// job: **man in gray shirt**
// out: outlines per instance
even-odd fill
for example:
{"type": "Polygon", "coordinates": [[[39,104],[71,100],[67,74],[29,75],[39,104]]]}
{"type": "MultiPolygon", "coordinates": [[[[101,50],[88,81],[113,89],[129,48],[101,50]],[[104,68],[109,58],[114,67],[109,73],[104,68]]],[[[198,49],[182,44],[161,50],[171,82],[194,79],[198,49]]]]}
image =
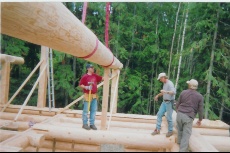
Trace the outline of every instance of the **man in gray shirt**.
{"type": "Polygon", "coordinates": [[[158,98],[161,96],[163,96],[163,102],[162,102],[159,110],[157,114],[157,121],[156,128],[152,134],[153,135],[160,134],[161,125],[162,121],[162,117],[164,116],[165,112],[167,112],[166,119],[167,117],[168,127],[168,132],[166,135],[166,137],[171,137],[169,136],[173,135],[173,122],[172,118],[173,108],[173,104],[175,97],[176,91],[174,87],[174,84],[170,81],[166,75],[166,73],[160,73],[157,80],[160,80],[163,84],[164,82],[163,89],[162,91],[161,89],[161,93],[157,94],[154,98],[155,101],[158,101],[158,98]]]}
{"type": "Polygon", "coordinates": [[[188,87],[188,89],[182,91],[179,97],[179,99],[176,105],[177,115],[176,122],[177,120],[178,137],[177,142],[180,146],[180,152],[184,152],[188,151],[189,145],[189,141],[192,131],[193,121],[196,116],[197,112],[199,115],[199,120],[197,121],[197,125],[200,127],[203,116],[203,99],[204,99],[202,95],[198,92],[196,91],[198,87],[198,83],[196,80],[192,79],[189,81],[187,81],[188,87]]]}

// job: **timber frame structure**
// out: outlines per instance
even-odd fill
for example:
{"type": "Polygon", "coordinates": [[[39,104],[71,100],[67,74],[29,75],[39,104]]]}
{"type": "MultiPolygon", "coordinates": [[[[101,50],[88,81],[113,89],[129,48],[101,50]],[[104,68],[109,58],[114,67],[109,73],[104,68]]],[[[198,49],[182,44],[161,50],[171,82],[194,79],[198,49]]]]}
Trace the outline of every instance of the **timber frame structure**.
{"type": "MultiPolygon", "coordinates": [[[[60,2],[43,3],[27,2],[1,2],[1,33],[33,43],[41,45],[41,60],[15,94],[8,101],[9,90],[10,68],[10,64],[24,64],[24,58],[0,54],[1,70],[1,82],[0,86],[1,90],[0,113],[0,152],[18,152],[22,151],[27,152],[55,152],[59,151],[66,152],[91,152],[110,151],[137,152],[152,151],[175,152],[179,151],[179,147],[176,142],[177,136],[175,127],[173,136],[166,138],[167,128],[167,123],[166,118],[163,118],[161,134],[154,136],[151,135],[156,123],[156,116],[147,115],[127,114],[117,113],[117,109],[118,86],[120,70],[123,66],[110,50],[103,45],[97,38],[94,33],[83,24],[60,2]],[[97,112],[96,117],[96,126],[100,128],[96,131],[82,129],[81,110],[70,110],[69,107],[82,99],[83,95],[64,108],[54,108],[50,111],[46,106],[47,70],[46,55],[48,47],[86,60],[100,65],[104,67],[104,81],[97,87],[103,86],[102,112],[97,112]],[[33,91],[38,84],[38,96],[37,107],[26,105],[32,93],[30,93],[22,105],[14,105],[10,104],[20,90],[31,76],[40,66],[40,74],[32,90],[33,91]],[[109,95],[109,90],[111,90],[110,100],[108,99],[109,95]],[[108,104],[110,101],[110,111],[108,111],[108,104]],[[112,76],[109,78],[110,71],[112,71],[112,76]],[[110,149],[115,147],[115,150],[110,149]]],[[[204,119],[200,128],[195,125],[197,119],[195,119],[189,145],[192,152],[207,152],[230,151],[229,125],[221,121],[212,121],[204,119]]],[[[173,118],[175,123],[176,112],[173,112],[173,118]]]]}

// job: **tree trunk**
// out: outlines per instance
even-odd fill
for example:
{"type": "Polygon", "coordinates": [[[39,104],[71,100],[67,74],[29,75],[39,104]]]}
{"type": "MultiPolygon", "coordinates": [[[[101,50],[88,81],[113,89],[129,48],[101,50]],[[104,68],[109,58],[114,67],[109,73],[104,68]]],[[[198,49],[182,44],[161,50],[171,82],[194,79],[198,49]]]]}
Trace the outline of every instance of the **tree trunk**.
{"type": "MultiPolygon", "coordinates": [[[[155,58],[154,54],[152,58],[153,60],[152,65],[151,70],[152,68],[151,78],[151,82],[150,97],[150,101],[149,110],[149,114],[151,114],[151,110],[152,100],[154,105],[153,108],[153,112],[155,115],[155,101],[153,101],[153,96],[155,95],[156,91],[156,84],[154,84],[154,92],[152,86],[153,86],[153,82],[154,76],[153,78],[154,72],[155,72],[156,74],[156,78],[157,76],[157,67],[158,67],[157,65],[155,71],[154,71],[154,62],[155,58]]],[[[156,31],[156,35],[158,36],[158,28],[159,23],[158,16],[157,16],[156,31]]],[[[156,42],[157,48],[159,51],[159,41],[158,39],[159,37],[157,37],[156,42]]]]}
{"type": "MultiPolygon", "coordinates": [[[[184,16],[185,10],[183,12],[181,23],[180,30],[178,38],[177,47],[177,53],[175,54],[178,54],[179,50],[179,46],[181,38],[181,34],[183,25],[184,16]]],[[[175,78],[176,66],[174,66],[173,75],[173,80],[175,78]]]]}
{"type": "Polygon", "coordinates": [[[181,2],[179,4],[177,13],[176,18],[174,32],[172,40],[171,48],[170,53],[170,58],[168,70],[168,76],[170,79],[170,73],[171,69],[170,71],[171,66],[172,56],[173,49],[175,36],[177,28],[178,14],[179,14],[181,2]]]}
{"type": "Polygon", "coordinates": [[[184,27],[183,32],[181,45],[180,56],[179,62],[177,75],[175,87],[177,89],[178,82],[179,78],[180,70],[182,58],[182,54],[183,50],[184,42],[185,37],[186,27],[188,16],[188,10],[187,8],[186,17],[184,23],[184,27]]]}
{"type": "MultiPolygon", "coordinates": [[[[134,47],[134,43],[133,43],[135,31],[136,29],[136,25],[134,25],[133,29],[132,38],[131,43],[132,41],[131,45],[131,49],[130,53],[128,57],[128,60],[127,61],[124,70],[125,68],[123,76],[123,81],[124,81],[126,76],[127,70],[129,66],[130,60],[132,56],[132,54],[134,47]]],[[[134,11],[134,17],[136,14],[136,6],[135,4],[134,11]]]]}
{"type": "MultiPolygon", "coordinates": [[[[210,105],[209,104],[210,94],[211,80],[213,65],[214,60],[214,56],[216,45],[217,32],[218,28],[219,16],[219,8],[217,11],[217,19],[215,29],[213,40],[213,42],[211,56],[209,71],[208,75],[207,79],[208,78],[207,90],[205,100],[205,117],[207,120],[208,116],[208,113],[210,105]]],[[[218,5],[220,6],[220,2],[218,5]]]]}
{"type": "Polygon", "coordinates": [[[224,109],[224,104],[228,102],[228,81],[229,77],[228,74],[230,73],[227,73],[225,82],[224,93],[226,96],[227,97],[222,97],[222,103],[220,111],[219,119],[222,120],[224,109]]]}

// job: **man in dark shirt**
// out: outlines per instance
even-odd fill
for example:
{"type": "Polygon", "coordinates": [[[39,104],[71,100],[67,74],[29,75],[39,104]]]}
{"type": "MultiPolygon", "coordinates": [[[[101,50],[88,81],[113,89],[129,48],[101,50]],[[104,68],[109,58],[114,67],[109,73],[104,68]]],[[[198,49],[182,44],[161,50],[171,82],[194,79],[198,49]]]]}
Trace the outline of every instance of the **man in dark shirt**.
{"type": "Polygon", "coordinates": [[[196,80],[192,79],[191,80],[186,82],[188,85],[188,89],[182,91],[179,97],[179,99],[176,105],[177,115],[176,119],[177,123],[178,137],[177,142],[180,146],[180,152],[184,152],[188,151],[189,145],[189,141],[192,131],[193,121],[196,116],[197,112],[199,115],[199,120],[197,121],[197,125],[200,127],[203,116],[203,109],[204,101],[203,103],[204,98],[203,97],[200,93],[196,91],[198,86],[198,82],[196,80]]]}

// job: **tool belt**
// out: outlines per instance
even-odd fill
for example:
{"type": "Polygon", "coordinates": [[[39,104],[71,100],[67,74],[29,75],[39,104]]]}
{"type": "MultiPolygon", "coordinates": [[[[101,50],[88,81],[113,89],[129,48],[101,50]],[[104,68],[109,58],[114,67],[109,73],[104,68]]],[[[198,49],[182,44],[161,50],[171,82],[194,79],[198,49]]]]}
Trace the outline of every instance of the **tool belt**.
{"type": "MultiPolygon", "coordinates": [[[[96,98],[97,100],[98,98],[97,94],[90,94],[90,102],[94,99],[96,98]]],[[[85,93],[84,94],[84,101],[88,102],[89,100],[89,94],[85,93]]]]}

